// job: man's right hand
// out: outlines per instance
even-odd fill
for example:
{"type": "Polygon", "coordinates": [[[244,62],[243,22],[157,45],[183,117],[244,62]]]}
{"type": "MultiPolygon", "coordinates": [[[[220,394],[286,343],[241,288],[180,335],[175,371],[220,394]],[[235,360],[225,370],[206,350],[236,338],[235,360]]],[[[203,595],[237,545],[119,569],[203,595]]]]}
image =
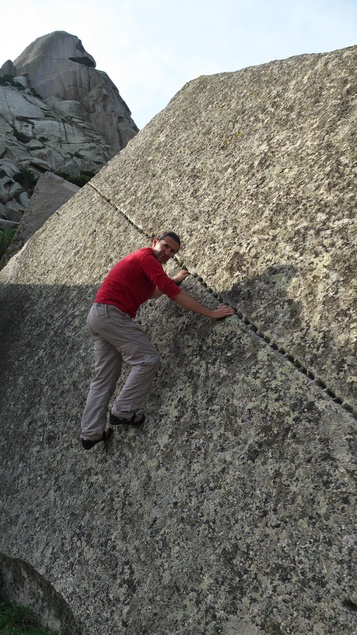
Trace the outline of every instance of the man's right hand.
{"type": "Polygon", "coordinates": [[[215,309],[211,311],[211,315],[209,316],[213,319],[219,319],[227,317],[227,316],[235,314],[235,310],[231,307],[227,305],[221,305],[215,309]]]}
{"type": "Polygon", "coordinates": [[[221,305],[217,308],[213,310],[207,308],[202,305],[192,297],[192,296],[182,289],[181,289],[179,293],[174,300],[175,303],[187,309],[199,314],[203,315],[212,319],[220,319],[226,317],[235,313],[235,310],[227,305],[221,305]]]}

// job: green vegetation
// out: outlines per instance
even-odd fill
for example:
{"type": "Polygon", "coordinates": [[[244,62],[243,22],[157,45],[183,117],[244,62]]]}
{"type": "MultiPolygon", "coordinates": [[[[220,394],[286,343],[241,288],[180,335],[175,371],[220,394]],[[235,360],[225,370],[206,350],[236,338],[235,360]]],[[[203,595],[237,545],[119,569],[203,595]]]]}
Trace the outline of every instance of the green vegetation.
{"type": "Polygon", "coordinates": [[[5,602],[0,604],[0,635],[56,635],[45,629],[41,628],[37,619],[31,609],[14,604],[5,602]]]}
{"type": "Polygon", "coordinates": [[[21,167],[19,171],[13,176],[14,180],[22,185],[25,191],[31,196],[32,194],[38,179],[38,177],[33,174],[28,168],[21,167]]]}
{"type": "Polygon", "coordinates": [[[9,227],[0,232],[0,260],[6,251],[14,236],[16,232],[16,228],[9,227]]]}
{"type": "Polygon", "coordinates": [[[20,142],[25,144],[31,141],[31,137],[23,133],[15,128],[13,128],[14,137],[20,142]]]}
{"type": "Polygon", "coordinates": [[[0,86],[5,86],[10,84],[10,85],[15,87],[21,90],[24,90],[24,86],[20,83],[16,81],[16,78],[10,75],[5,75],[1,77],[0,78],[0,86]]]}
{"type": "MultiPolygon", "coordinates": [[[[0,86],[6,86],[10,85],[20,90],[25,90],[25,87],[19,82],[18,82],[14,76],[7,74],[8,75],[0,76],[0,86]]],[[[30,87],[28,87],[28,89],[32,95],[38,99],[42,100],[42,98],[40,94],[34,89],[30,87]]]]}

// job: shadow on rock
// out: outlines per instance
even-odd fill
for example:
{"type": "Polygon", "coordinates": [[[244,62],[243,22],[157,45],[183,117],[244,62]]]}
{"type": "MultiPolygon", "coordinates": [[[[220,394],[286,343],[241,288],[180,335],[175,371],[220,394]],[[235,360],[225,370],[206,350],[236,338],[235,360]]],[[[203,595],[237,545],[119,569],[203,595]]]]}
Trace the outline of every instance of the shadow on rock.
{"type": "Polygon", "coordinates": [[[230,291],[225,293],[224,300],[229,303],[263,330],[270,331],[280,331],[282,326],[295,331],[301,329],[301,304],[290,298],[288,288],[292,280],[296,275],[296,269],[291,265],[271,266],[265,272],[258,276],[254,276],[234,285],[230,291]]]}

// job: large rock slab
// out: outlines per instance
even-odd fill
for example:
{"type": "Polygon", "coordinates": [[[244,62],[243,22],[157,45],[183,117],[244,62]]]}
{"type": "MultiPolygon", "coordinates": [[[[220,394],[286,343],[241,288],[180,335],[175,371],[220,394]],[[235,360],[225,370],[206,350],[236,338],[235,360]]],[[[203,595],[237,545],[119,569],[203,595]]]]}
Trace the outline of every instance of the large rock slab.
{"type": "Polygon", "coordinates": [[[355,133],[354,76],[357,47],[327,54],[298,57],[236,72],[198,79],[186,85],[157,117],[85,187],[44,224],[0,273],[2,352],[0,404],[4,424],[0,444],[3,469],[0,549],[9,557],[27,562],[63,598],[87,634],[141,633],[198,635],[317,635],[356,634],[356,579],[353,548],[356,540],[356,418],[352,382],[355,366],[352,312],[354,253],[352,249],[355,133]],[[140,311],[139,320],[161,352],[162,363],[146,407],[147,421],[142,430],[118,430],[108,445],[85,453],[76,439],[92,368],[92,348],[84,322],[97,286],[116,260],[133,250],[149,243],[151,236],[167,226],[183,235],[182,254],[169,273],[185,264],[193,274],[183,286],[209,307],[223,299],[237,307],[237,315],[217,323],[184,311],[165,298],[150,302],[140,311]]]}
{"type": "Polygon", "coordinates": [[[356,63],[356,52],[354,48],[319,56],[304,56],[241,71],[196,79],[179,92],[164,111],[147,126],[138,140],[109,163],[92,183],[137,225],[152,233],[162,225],[182,226],[182,218],[186,219],[182,231],[187,267],[201,276],[209,286],[248,317],[266,337],[293,355],[296,360],[348,402],[356,404],[356,378],[351,369],[354,362],[356,332],[353,319],[356,299],[354,244],[355,239],[356,135],[357,126],[356,85],[353,69],[356,63]],[[121,185],[116,184],[118,171],[121,185]],[[140,172],[140,181],[134,178],[140,172]]]}
{"type": "Polygon", "coordinates": [[[20,225],[18,229],[16,238],[24,243],[40,228],[53,212],[57,210],[79,191],[79,187],[68,181],[47,171],[38,181],[26,211],[22,218],[20,225]]]}

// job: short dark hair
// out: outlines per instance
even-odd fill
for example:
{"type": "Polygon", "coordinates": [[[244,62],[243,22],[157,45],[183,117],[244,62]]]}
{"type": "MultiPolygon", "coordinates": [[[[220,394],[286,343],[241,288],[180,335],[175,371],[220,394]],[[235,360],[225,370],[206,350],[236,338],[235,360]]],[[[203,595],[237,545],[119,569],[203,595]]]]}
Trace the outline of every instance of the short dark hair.
{"type": "Polygon", "coordinates": [[[167,237],[167,236],[171,237],[174,241],[178,243],[179,247],[181,246],[181,242],[180,238],[176,233],[171,231],[168,231],[163,233],[159,236],[156,238],[160,241],[167,237]]]}

